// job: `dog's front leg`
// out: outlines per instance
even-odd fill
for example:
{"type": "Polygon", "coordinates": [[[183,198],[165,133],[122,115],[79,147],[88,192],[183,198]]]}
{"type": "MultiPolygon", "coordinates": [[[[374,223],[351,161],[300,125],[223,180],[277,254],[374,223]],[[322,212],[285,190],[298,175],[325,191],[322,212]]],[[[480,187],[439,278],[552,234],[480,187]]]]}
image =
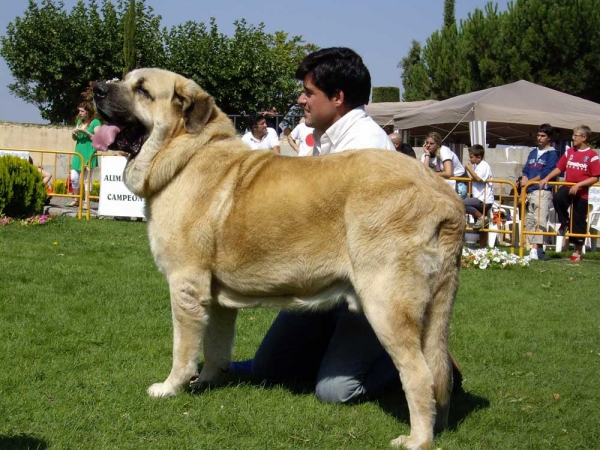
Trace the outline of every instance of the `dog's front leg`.
{"type": "Polygon", "coordinates": [[[237,315],[237,309],[225,308],[215,302],[210,307],[210,311],[208,323],[205,330],[203,342],[204,346],[204,365],[197,382],[202,384],[212,382],[221,374],[229,370],[234,343],[235,329],[235,323],[237,315]]]}
{"type": "Polygon", "coordinates": [[[148,394],[154,397],[166,397],[174,395],[197,376],[197,362],[201,339],[209,321],[210,301],[210,273],[190,275],[169,275],[169,280],[173,326],[173,363],[171,371],[167,379],[162,383],[156,383],[149,387],[148,394]]]}

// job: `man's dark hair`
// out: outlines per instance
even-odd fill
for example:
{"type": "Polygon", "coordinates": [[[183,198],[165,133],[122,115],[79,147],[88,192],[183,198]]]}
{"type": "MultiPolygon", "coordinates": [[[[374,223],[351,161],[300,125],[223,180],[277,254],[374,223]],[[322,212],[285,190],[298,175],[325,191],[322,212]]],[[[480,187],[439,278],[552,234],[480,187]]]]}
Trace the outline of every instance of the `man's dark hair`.
{"type": "Polygon", "coordinates": [[[251,131],[254,127],[254,126],[258,124],[261,120],[266,119],[265,115],[257,113],[254,113],[250,114],[247,120],[247,129],[251,131]]]}
{"type": "Polygon", "coordinates": [[[540,125],[538,129],[538,133],[539,132],[545,133],[551,140],[553,137],[554,131],[552,126],[549,124],[545,123],[541,125],[540,125]]]}
{"type": "Polygon", "coordinates": [[[485,155],[485,150],[483,146],[479,144],[475,144],[469,148],[469,154],[472,154],[477,157],[481,157],[483,159],[485,155]]]}
{"type": "Polygon", "coordinates": [[[309,75],[313,84],[322,91],[330,98],[336,93],[340,91],[344,92],[345,103],[352,109],[368,103],[371,90],[371,79],[370,74],[361,57],[351,49],[343,47],[333,47],[322,49],[307,55],[302,62],[296,72],[296,78],[302,81],[309,75]]]}

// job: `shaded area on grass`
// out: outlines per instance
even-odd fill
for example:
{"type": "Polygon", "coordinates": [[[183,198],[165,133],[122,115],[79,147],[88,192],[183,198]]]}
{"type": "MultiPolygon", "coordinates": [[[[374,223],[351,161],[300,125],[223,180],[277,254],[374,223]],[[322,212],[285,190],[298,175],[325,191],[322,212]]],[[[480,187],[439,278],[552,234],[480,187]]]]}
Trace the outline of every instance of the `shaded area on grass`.
{"type": "Polygon", "coordinates": [[[50,447],[47,442],[32,436],[27,435],[23,435],[11,436],[0,435],[0,449],[5,450],[45,450],[50,447]]]}

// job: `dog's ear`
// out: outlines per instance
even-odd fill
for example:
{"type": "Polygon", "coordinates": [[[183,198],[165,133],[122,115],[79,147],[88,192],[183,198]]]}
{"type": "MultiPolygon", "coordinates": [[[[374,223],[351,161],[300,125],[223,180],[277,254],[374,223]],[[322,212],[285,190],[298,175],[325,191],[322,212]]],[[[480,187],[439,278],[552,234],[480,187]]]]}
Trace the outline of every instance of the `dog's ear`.
{"type": "Polygon", "coordinates": [[[196,83],[190,80],[186,80],[183,82],[175,84],[175,94],[180,100],[182,104],[182,111],[185,130],[189,133],[197,133],[203,128],[213,114],[214,104],[213,98],[199,87],[196,83]]]}

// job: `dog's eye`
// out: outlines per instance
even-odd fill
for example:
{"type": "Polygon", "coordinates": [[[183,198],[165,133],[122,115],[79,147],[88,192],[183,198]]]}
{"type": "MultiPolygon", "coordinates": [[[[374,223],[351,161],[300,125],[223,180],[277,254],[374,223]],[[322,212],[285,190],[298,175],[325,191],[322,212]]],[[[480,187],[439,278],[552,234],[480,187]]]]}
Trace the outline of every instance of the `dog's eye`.
{"type": "Polygon", "coordinates": [[[137,92],[145,97],[149,99],[151,99],[151,96],[148,91],[144,88],[140,86],[137,88],[137,92]]]}

